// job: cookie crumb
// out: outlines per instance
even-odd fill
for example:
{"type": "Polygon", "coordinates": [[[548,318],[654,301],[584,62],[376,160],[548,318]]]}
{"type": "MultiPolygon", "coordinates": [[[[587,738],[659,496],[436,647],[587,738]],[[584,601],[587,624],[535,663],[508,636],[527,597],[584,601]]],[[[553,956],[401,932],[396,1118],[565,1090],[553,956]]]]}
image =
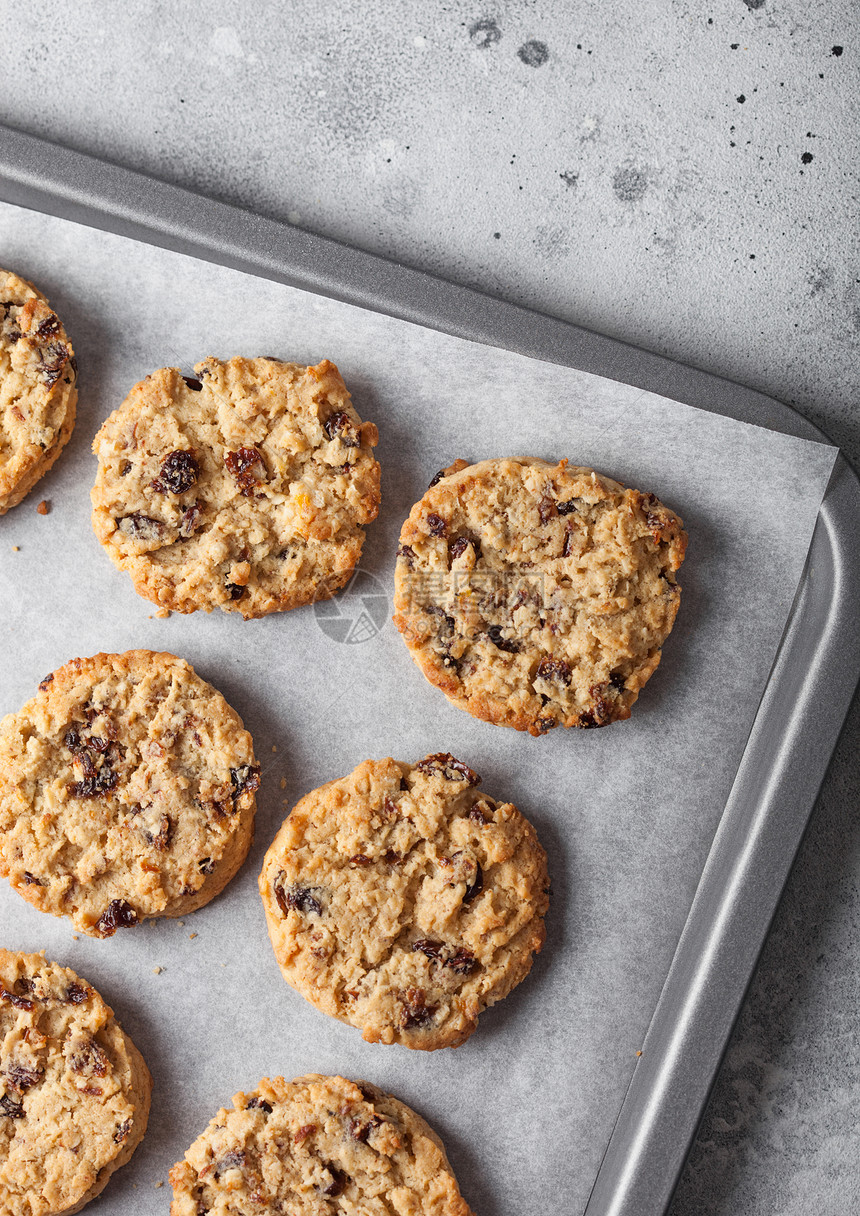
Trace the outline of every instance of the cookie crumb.
{"type": "Polygon", "coordinates": [[[188,935],[191,940],[195,938],[199,935],[195,932],[188,935]]]}
{"type": "Polygon", "coordinates": [[[18,552],[20,551],[20,547],[16,545],[12,546],[12,552],[18,552]]]}
{"type": "Polygon", "coordinates": [[[156,612],[155,616],[159,619],[165,619],[169,618],[171,614],[169,609],[165,608],[161,608],[156,612]]]}
{"type": "Polygon", "coordinates": [[[155,966],[153,969],[153,973],[157,975],[161,974],[162,970],[162,966],[155,966]]]}
{"type": "Polygon", "coordinates": [[[273,744],[272,747],[272,753],[276,753],[277,751],[277,746],[273,744]]]}
{"type": "Polygon", "coordinates": [[[73,940],[77,941],[80,940],[79,935],[73,935],[73,940]]]}
{"type": "Polygon", "coordinates": [[[181,920],[178,922],[179,927],[184,927],[185,922],[181,920]]]}
{"type": "Polygon", "coordinates": [[[156,1189],[161,1188],[165,1185],[164,1184],[162,1180],[159,1180],[155,1182],[155,1187],[156,1189]]]}
{"type": "Polygon", "coordinates": [[[43,516],[49,514],[51,507],[49,500],[42,500],[37,507],[37,513],[43,516]]]}
{"type": "Polygon", "coordinates": [[[282,790],[286,788],[286,778],[282,776],[280,784],[280,787],[282,790]]]}

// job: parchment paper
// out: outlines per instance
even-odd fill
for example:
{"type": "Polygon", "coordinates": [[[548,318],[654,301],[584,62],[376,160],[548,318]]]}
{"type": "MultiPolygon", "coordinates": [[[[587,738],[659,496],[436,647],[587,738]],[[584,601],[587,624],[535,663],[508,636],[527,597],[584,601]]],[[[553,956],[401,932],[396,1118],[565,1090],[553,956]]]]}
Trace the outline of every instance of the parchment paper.
{"type": "Polygon", "coordinates": [[[674,951],[796,589],[835,450],[725,419],[613,382],[473,344],[184,257],[4,205],[0,207],[0,264],[36,281],[58,310],[79,354],[80,398],[77,429],[61,461],[24,502],[0,520],[0,713],[18,710],[46,673],[73,656],[138,647],[172,650],[224,693],[252,731],[263,770],[255,845],[242,871],[219,898],[184,922],[155,921],[102,942],[75,937],[69,924],[39,913],[0,885],[0,941],[10,948],[39,950],[75,969],[98,988],[146,1056],[155,1084],[149,1134],[91,1210],[105,1215],[167,1212],[167,1172],[222,1104],[266,1075],[336,1072],[376,1082],[421,1112],[443,1137],[468,1202],[480,1216],[531,1216],[582,1212],[674,951]],[[479,722],[453,707],[422,678],[389,620],[394,551],[401,522],[437,470],[454,460],[518,454],[571,459],[654,493],[683,516],[690,534],[680,614],[660,667],[627,722],[589,733],[558,730],[538,740],[479,722]],[[480,772],[487,793],[514,801],[535,824],[550,858],[552,886],[547,943],[526,983],[483,1017],[476,1035],[461,1048],[428,1054],[364,1043],[358,1031],[322,1016],[282,981],[271,952],[255,882],[263,854],[287,810],[307,791],[372,757],[418,758],[449,750],[480,772]],[[103,553],[89,525],[93,433],[135,382],[160,365],[191,366],[209,355],[268,354],[304,362],[330,357],[339,365],[361,415],[379,425],[384,505],[364,548],[365,592],[339,598],[340,633],[311,607],[251,623],[219,612],[160,620],[103,553]],[[42,497],[53,505],[45,518],[35,512],[42,497]]]}

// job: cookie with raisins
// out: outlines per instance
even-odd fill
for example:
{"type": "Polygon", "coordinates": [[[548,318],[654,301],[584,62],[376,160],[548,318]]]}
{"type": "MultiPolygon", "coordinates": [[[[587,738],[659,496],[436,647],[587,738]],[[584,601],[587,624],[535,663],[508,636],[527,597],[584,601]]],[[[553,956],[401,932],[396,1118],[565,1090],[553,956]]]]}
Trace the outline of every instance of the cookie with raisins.
{"type": "Polygon", "coordinates": [[[628,718],[640,691],[656,669],[681,601],[676,576],[688,542],[681,519],[652,495],[630,489],[590,469],[523,458],[487,460],[470,466],[460,461],[438,476],[402,526],[396,566],[395,623],[423,674],[457,706],[488,722],[540,735],[557,726],[591,728],[628,718]]]}
{"type": "Polygon", "coordinates": [[[77,402],[76,365],[73,348],[59,319],[44,296],[32,285],[10,272],[0,269],[0,515],[19,503],[56,461],[74,429],[77,402]]]}
{"type": "Polygon", "coordinates": [[[14,953],[0,947],[0,1212],[30,1216],[71,1216],[103,1190],[114,1171],[127,1162],[144,1136],[148,1117],[152,1083],[145,1062],[99,994],[72,971],[35,954],[14,953]]]}
{"type": "Polygon", "coordinates": [[[371,450],[379,440],[375,425],[360,420],[337,368],[329,360],[308,368],[270,358],[218,360],[210,357],[195,367],[196,378],[186,378],[175,368],[159,369],[137,385],[101,428],[92,446],[100,462],[92,494],[94,531],[116,566],[129,572],[137,593],[163,607],[185,613],[217,607],[251,619],[329,597],[347,583],[362,553],[364,526],[376,518],[380,501],[380,470],[371,450]]]}
{"type": "Polygon", "coordinates": [[[458,1046],[475,1031],[479,1013],[508,994],[528,973],[545,937],[543,918],[548,906],[547,860],[533,827],[512,804],[496,801],[478,790],[480,778],[464,763],[445,753],[428,756],[414,766],[389,759],[364,762],[348,776],[305,795],[287,818],[266,855],[259,883],[275,956],[286,981],[323,1012],[361,1029],[365,1040],[424,1050],[458,1046]]]}
{"type": "Polygon", "coordinates": [[[236,711],[184,661],[169,654],[138,650],[71,661],[42,680],[36,697],[0,723],[0,872],[34,907],[57,916],[69,915],[77,928],[94,937],[108,937],[149,917],[184,915],[209,902],[235,874],[250,847],[260,777],[251,739],[236,711]]]}
{"type": "Polygon", "coordinates": [[[232,1111],[222,1108],[170,1173],[173,1195],[170,1216],[197,1216],[201,1212],[305,1213],[309,1216],[336,1211],[343,1214],[408,1213],[412,1216],[473,1216],[459,1189],[441,1141],[419,1114],[369,1083],[311,1073],[287,1083],[283,1078],[263,1079],[253,1094],[234,1094],[232,1111]]]}

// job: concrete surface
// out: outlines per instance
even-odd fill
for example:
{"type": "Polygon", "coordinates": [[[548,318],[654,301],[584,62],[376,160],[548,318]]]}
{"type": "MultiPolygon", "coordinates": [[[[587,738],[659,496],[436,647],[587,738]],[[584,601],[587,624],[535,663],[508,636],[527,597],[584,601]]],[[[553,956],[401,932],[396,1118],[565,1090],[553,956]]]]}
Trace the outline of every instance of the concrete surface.
{"type": "MultiPolygon", "coordinates": [[[[444,4],[402,0],[158,3],[59,2],[40,7],[0,4],[0,115],[8,123],[558,315],[754,386],[796,406],[860,462],[860,255],[858,251],[858,67],[860,12],[853,0],[582,0],[577,6],[544,0],[453,0],[444,4]]],[[[857,926],[860,919],[860,829],[857,825],[859,714],[856,710],[842,741],[673,1207],[672,1215],[842,1213],[860,1208],[860,1182],[854,1113],[860,1100],[857,926]]]]}

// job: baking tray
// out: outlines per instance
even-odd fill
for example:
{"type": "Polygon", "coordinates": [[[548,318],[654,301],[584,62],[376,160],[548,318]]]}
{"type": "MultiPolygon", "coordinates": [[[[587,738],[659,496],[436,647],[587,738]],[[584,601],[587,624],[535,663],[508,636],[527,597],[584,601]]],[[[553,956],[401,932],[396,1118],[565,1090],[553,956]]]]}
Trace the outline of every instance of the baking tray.
{"type": "MultiPolygon", "coordinates": [[[[586,1208],[585,1216],[655,1216],[668,1206],[860,676],[860,636],[854,615],[860,598],[860,485],[846,460],[839,455],[824,496],[798,592],[680,940],[586,1208]]],[[[313,292],[464,338],[623,382],[711,412],[805,439],[827,441],[818,429],[788,407],[760,393],[609,338],[4,127],[0,125],[0,199],[313,292]]]]}

